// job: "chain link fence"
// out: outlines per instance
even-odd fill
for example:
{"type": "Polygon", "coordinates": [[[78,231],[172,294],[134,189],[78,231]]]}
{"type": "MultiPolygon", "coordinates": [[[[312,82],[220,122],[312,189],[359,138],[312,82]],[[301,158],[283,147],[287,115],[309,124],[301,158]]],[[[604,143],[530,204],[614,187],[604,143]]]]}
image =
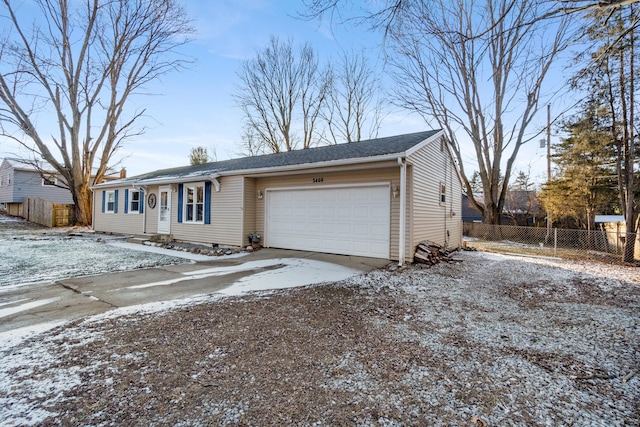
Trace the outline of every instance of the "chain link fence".
{"type": "Polygon", "coordinates": [[[622,262],[626,239],[635,239],[634,259],[637,263],[640,259],[640,242],[636,233],[627,233],[623,231],[588,230],[565,229],[483,224],[485,223],[464,223],[464,245],[486,251],[556,257],[569,259],[592,260],[607,262],[622,262]]]}

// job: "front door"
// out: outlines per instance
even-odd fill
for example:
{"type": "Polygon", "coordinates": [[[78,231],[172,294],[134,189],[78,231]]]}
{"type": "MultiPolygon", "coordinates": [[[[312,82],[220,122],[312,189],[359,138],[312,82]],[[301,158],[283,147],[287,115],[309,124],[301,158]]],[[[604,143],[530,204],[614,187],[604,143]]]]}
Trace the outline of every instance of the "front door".
{"type": "Polygon", "coordinates": [[[171,208],[171,191],[170,187],[161,187],[159,191],[159,195],[158,230],[157,230],[159,234],[170,234],[171,208]]]}

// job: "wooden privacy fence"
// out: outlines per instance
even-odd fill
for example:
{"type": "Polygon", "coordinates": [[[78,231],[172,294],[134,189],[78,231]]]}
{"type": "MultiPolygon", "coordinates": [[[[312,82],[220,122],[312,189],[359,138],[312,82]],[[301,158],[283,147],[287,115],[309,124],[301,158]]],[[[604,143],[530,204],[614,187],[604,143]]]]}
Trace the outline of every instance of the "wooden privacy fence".
{"type": "Polygon", "coordinates": [[[33,199],[26,198],[23,203],[23,212],[22,216],[29,221],[50,227],[67,226],[74,224],[74,204],[58,204],[37,198],[33,199]]]}

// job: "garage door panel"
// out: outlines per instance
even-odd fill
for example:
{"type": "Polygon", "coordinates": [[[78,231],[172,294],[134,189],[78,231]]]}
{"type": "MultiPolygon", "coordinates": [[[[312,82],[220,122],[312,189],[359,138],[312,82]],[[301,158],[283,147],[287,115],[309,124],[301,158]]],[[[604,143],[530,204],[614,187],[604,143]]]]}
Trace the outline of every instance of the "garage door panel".
{"type": "Polygon", "coordinates": [[[389,257],[390,211],[389,185],[374,185],[376,186],[328,188],[305,190],[272,190],[267,192],[267,234],[266,238],[268,246],[295,249],[385,258],[389,257]]]}

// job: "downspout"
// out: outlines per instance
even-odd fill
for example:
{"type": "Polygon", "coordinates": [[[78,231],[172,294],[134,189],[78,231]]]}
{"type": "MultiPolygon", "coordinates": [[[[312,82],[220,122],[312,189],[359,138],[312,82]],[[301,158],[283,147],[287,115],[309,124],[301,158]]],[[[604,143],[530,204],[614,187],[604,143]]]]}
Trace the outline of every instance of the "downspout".
{"type": "Polygon", "coordinates": [[[400,211],[399,226],[399,254],[398,267],[403,267],[405,260],[405,239],[406,217],[406,189],[407,185],[406,170],[406,159],[403,157],[398,157],[397,161],[400,166],[400,206],[399,213],[400,211]]]}
{"type": "Polygon", "coordinates": [[[92,190],[94,189],[91,189],[92,193],[92,221],[91,228],[95,233],[95,221],[96,217],[95,198],[95,191],[92,190]]]}

